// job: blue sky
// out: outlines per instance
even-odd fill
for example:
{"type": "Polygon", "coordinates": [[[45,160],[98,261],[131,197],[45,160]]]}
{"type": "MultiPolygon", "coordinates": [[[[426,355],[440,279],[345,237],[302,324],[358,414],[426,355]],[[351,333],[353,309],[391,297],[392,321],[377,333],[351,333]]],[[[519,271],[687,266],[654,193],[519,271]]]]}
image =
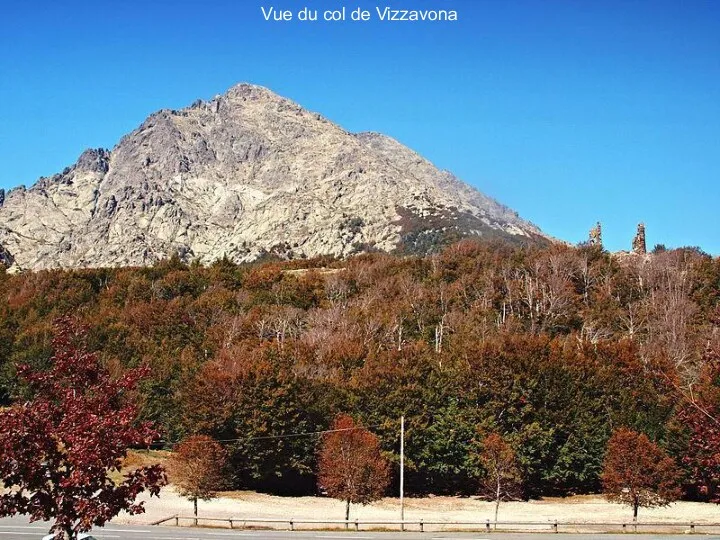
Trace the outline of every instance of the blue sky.
{"type": "Polygon", "coordinates": [[[85,147],[111,147],[157,108],[182,108],[198,98],[209,98],[242,81],[265,85],[353,131],[377,130],[392,136],[514,209],[552,235],[573,242],[584,240],[591,225],[601,220],[608,249],[628,249],[638,221],[646,222],[649,244],[698,245],[712,254],[720,253],[720,2],[713,0],[341,0],[73,1],[30,1],[4,1],[0,7],[0,188],[28,185],[73,163],[85,147]],[[260,5],[295,10],[306,5],[319,10],[342,6],[457,9],[459,23],[280,23],[263,21],[260,5]]]}

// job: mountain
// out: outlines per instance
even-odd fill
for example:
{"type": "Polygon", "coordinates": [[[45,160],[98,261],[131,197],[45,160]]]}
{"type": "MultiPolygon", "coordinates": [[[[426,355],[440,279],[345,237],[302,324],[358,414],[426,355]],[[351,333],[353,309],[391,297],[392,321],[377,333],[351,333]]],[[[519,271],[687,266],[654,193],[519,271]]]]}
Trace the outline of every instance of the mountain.
{"type": "Polygon", "coordinates": [[[548,242],[548,237],[511,210],[457,179],[391,138],[375,133],[352,134],[320,116],[262,87],[242,83],[209,101],[198,100],[186,109],[155,112],[111,150],[86,150],[74,165],[49,178],[42,178],[30,188],[19,187],[0,195],[0,259],[16,269],[148,265],[177,252],[183,259],[207,262],[226,256],[237,261],[251,261],[271,252],[282,257],[309,257],[322,254],[342,256],[369,249],[415,253],[426,252],[451,240],[471,235],[527,242],[548,242]]]}

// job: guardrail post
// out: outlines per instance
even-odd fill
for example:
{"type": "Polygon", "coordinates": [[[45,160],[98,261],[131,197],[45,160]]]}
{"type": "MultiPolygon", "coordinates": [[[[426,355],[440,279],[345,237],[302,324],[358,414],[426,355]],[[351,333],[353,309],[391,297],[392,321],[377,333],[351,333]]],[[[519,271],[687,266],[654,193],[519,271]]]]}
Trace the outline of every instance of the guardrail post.
{"type": "Polygon", "coordinates": [[[556,519],[553,524],[553,529],[554,533],[558,533],[558,522],[556,519]]]}
{"type": "Polygon", "coordinates": [[[690,534],[694,534],[695,532],[695,526],[694,522],[690,522],[690,534]]]}
{"type": "Polygon", "coordinates": [[[289,523],[290,525],[290,530],[293,531],[294,531],[294,523],[293,519],[290,519],[289,523]]]}
{"type": "Polygon", "coordinates": [[[175,517],[175,525],[176,527],[179,526],[179,517],[177,514],[175,517]]]}
{"type": "Polygon", "coordinates": [[[422,517],[419,522],[420,532],[424,532],[424,525],[422,517]]]}
{"type": "Polygon", "coordinates": [[[490,532],[490,521],[488,518],[486,521],[486,531],[489,532],[490,532]]]}
{"type": "Polygon", "coordinates": [[[359,525],[357,517],[354,522],[355,530],[356,532],[359,531],[359,525]]]}
{"type": "Polygon", "coordinates": [[[622,523],[622,532],[625,533],[627,532],[627,528],[626,523],[622,523]]]}

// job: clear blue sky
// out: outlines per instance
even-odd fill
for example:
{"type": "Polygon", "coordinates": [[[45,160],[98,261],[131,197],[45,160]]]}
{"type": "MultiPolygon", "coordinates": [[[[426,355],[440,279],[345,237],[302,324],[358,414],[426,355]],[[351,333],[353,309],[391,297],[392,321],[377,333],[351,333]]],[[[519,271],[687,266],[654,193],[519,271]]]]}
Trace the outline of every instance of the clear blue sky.
{"type": "Polygon", "coordinates": [[[574,242],[585,239],[590,226],[602,220],[607,248],[628,249],[637,221],[647,223],[649,244],[694,245],[720,255],[720,2],[715,0],[303,0],[31,1],[8,0],[0,3],[0,187],[29,185],[72,164],[85,147],[110,147],[157,108],[182,108],[198,98],[209,98],[242,81],[265,85],[353,131],[373,130],[389,134],[515,210],[550,234],[574,242]],[[307,4],[321,10],[331,7],[455,8],[459,13],[459,23],[266,23],[259,6],[297,9],[307,4]]]}

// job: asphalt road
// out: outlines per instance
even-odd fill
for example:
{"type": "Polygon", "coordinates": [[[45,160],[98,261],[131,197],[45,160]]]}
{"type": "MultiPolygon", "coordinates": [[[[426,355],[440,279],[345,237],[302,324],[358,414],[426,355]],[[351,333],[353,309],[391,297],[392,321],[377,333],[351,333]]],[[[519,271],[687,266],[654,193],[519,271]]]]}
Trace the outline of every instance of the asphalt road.
{"type": "MultiPolygon", "coordinates": [[[[400,532],[308,531],[261,531],[210,529],[183,527],[116,525],[111,524],[104,528],[97,529],[91,533],[99,540],[138,540],[143,539],[172,540],[229,540],[233,538],[244,540],[392,540],[398,538],[405,540],[527,540],[554,538],[552,533],[511,533],[495,532],[491,534],[475,533],[400,532]]],[[[39,539],[46,535],[50,526],[46,523],[30,523],[22,517],[0,519],[0,540],[9,539],[26,540],[39,539]]],[[[605,540],[628,540],[628,534],[567,534],[561,533],[559,537],[563,540],[587,540],[599,535],[605,540]]],[[[666,540],[687,540],[687,534],[642,534],[641,539],[666,540]]],[[[704,539],[720,539],[720,535],[698,535],[704,539]]]]}
{"type": "MultiPolygon", "coordinates": [[[[399,539],[408,540],[527,540],[541,539],[548,540],[553,537],[552,533],[509,533],[495,532],[491,534],[471,533],[362,532],[279,531],[237,531],[183,527],[112,525],[96,530],[91,533],[99,540],[135,540],[146,539],[169,540],[228,540],[235,538],[246,540],[391,540],[399,539]]],[[[41,539],[48,531],[50,525],[42,523],[29,523],[25,518],[0,518],[0,540],[7,538],[21,540],[41,539]]],[[[628,534],[565,534],[561,533],[559,537],[563,540],[587,540],[596,536],[601,536],[603,540],[628,540],[628,534]]],[[[666,535],[642,534],[640,538],[658,540],[687,540],[687,535],[666,535]]],[[[720,539],[720,535],[696,535],[706,539],[720,539]]]]}

